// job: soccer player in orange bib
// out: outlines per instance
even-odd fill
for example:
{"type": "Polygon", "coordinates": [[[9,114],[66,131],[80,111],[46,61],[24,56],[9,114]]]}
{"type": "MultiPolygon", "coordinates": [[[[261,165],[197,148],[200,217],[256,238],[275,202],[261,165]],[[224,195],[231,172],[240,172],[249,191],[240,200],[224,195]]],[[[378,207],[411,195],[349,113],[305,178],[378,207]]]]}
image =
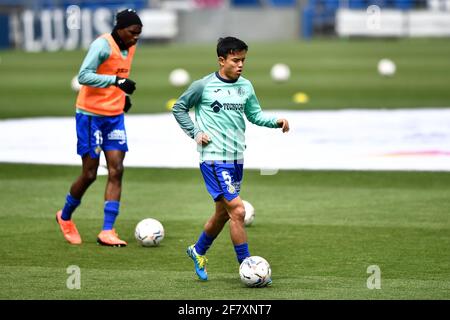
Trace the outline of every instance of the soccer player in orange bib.
{"type": "Polygon", "coordinates": [[[77,79],[81,85],[76,102],[77,153],[82,157],[82,172],[72,185],[68,194],[63,209],[56,212],[56,219],[65,238],[71,244],[82,244],[81,237],[72,219],[72,214],[79,205],[84,194],[89,187],[96,179],[100,155],[103,150],[107,162],[108,176],[104,198],[104,219],[102,231],[97,235],[97,241],[100,245],[122,247],[127,245],[126,241],[120,239],[114,228],[114,224],[119,213],[122,178],[124,169],[123,162],[128,149],[124,118],[124,113],[130,109],[131,105],[130,95],[136,90],[136,83],[129,78],[130,70],[138,39],[142,30],[142,23],[135,10],[127,9],[116,14],[116,23],[111,34],[104,34],[93,41],[83,62],[77,79]]]}

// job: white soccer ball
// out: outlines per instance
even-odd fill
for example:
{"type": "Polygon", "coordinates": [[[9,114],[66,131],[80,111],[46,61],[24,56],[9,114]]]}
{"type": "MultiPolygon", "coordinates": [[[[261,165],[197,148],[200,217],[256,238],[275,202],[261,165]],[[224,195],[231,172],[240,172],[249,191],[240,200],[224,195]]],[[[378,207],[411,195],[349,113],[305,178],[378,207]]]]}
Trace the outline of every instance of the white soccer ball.
{"type": "Polygon", "coordinates": [[[271,283],[271,268],[268,262],[263,258],[259,256],[252,256],[247,258],[241,263],[239,271],[240,276],[241,280],[246,286],[251,287],[263,287],[271,283]]]}
{"type": "Polygon", "coordinates": [[[135,237],[138,243],[145,247],[158,246],[163,239],[165,234],[163,226],[158,220],[151,218],[146,218],[138,223],[135,229],[135,237]]]}
{"type": "Polygon", "coordinates": [[[77,92],[81,89],[81,85],[78,81],[78,75],[74,76],[71,80],[71,87],[73,91],[77,92]]]}
{"type": "Polygon", "coordinates": [[[255,216],[255,212],[254,208],[248,201],[244,200],[242,200],[244,204],[245,210],[245,215],[244,222],[245,226],[250,226],[254,220],[255,216]]]}
{"type": "Polygon", "coordinates": [[[273,65],[270,72],[271,76],[272,79],[276,82],[283,82],[287,81],[290,77],[290,70],[289,66],[283,63],[278,63],[274,65],[273,65]]]}
{"type": "Polygon", "coordinates": [[[395,74],[396,70],[396,66],[394,62],[392,60],[388,59],[382,59],[378,62],[378,66],[377,66],[379,74],[383,76],[392,76],[395,74]]]}
{"type": "Polygon", "coordinates": [[[184,69],[180,68],[176,69],[175,69],[170,73],[169,77],[169,81],[173,86],[178,87],[184,86],[188,84],[190,80],[190,76],[188,72],[184,69]]]}

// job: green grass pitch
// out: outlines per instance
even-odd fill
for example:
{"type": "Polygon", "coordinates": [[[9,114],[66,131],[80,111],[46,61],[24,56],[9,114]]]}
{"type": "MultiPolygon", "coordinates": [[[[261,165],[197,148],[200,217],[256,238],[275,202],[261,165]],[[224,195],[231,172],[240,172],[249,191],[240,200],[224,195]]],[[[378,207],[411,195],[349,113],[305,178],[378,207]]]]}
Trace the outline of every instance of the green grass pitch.
{"type": "Polygon", "coordinates": [[[205,283],[197,280],[192,262],[185,254],[186,247],[195,241],[213,207],[198,170],[143,169],[127,168],[125,175],[121,212],[116,225],[120,234],[130,245],[125,248],[110,248],[98,246],[95,241],[102,224],[102,199],[106,177],[100,176],[87,194],[74,217],[84,241],[81,246],[71,246],[65,242],[54,219],[54,214],[62,205],[71,180],[78,174],[79,169],[75,167],[4,164],[0,167],[0,202],[2,206],[0,218],[0,286],[0,299],[232,299],[412,299],[448,299],[450,290],[450,271],[448,263],[449,234],[450,174],[439,173],[282,171],[273,176],[261,176],[258,171],[247,170],[245,174],[242,196],[256,207],[255,223],[247,229],[251,253],[267,258],[273,269],[273,287],[257,289],[246,288],[239,282],[238,265],[230,240],[227,225],[208,253],[210,280],[205,283]],[[134,240],[134,228],[139,219],[153,216],[164,223],[166,236],[158,248],[141,248],[134,240]],[[81,290],[66,288],[67,268],[73,264],[81,269],[81,290]],[[377,265],[381,270],[381,289],[367,289],[367,267],[377,265]]]}
{"type": "MultiPolygon", "coordinates": [[[[0,163],[0,299],[237,299],[450,299],[450,273],[448,250],[450,243],[450,172],[281,171],[275,176],[263,176],[253,170],[245,170],[242,197],[251,202],[256,210],[256,220],[248,230],[251,254],[264,256],[272,264],[273,287],[258,289],[245,288],[239,281],[238,266],[231,243],[227,225],[208,253],[210,281],[204,283],[197,281],[192,262],[185,254],[186,247],[195,241],[213,206],[198,169],[125,168],[121,213],[116,224],[119,234],[130,243],[127,248],[107,248],[94,243],[102,224],[105,177],[101,175],[88,191],[74,217],[84,241],[81,246],[70,246],[64,240],[55,221],[56,210],[60,209],[70,185],[80,171],[79,167],[14,164],[0,163]],[[158,248],[138,247],[133,234],[136,223],[145,217],[155,217],[165,225],[166,237],[158,248]],[[66,287],[67,267],[77,265],[81,271],[81,290],[71,290],[66,287]],[[381,271],[381,289],[367,289],[367,267],[377,264],[381,271]]],[[[450,107],[450,44],[447,39],[416,39],[412,40],[346,41],[342,40],[263,44],[251,42],[244,76],[252,80],[263,109],[319,110],[324,109],[359,108],[450,107]],[[278,62],[290,64],[292,73],[291,81],[275,85],[269,77],[270,66],[278,62]],[[383,78],[376,73],[377,60],[388,57],[397,63],[397,75],[392,78],[383,78]],[[311,100],[306,104],[295,104],[291,97],[297,92],[306,92],[311,100]]],[[[85,52],[27,53],[16,51],[0,51],[3,83],[0,87],[0,118],[47,116],[74,116],[75,93],[70,89],[70,80],[77,73],[85,52]]],[[[166,112],[166,101],[177,96],[186,88],[172,88],[167,81],[169,72],[176,67],[187,68],[193,80],[217,69],[214,46],[210,45],[143,45],[137,50],[132,76],[139,88],[133,96],[133,114],[166,112]]]]}
{"type": "MultiPolygon", "coordinates": [[[[249,43],[249,51],[243,75],[252,81],[263,109],[315,110],[320,109],[362,108],[444,107],[449,105],[450,95],[448,88],[450,81],[450,42],[446,39],[439,40],[418,39],[391,41],[349,41],[341,40],[283,43],[249,43]],[[292,75],[289,83],[275,84],[270,78],[270,67],[277,62],[284,62],[290,66],[292,75]],[[397,72],[394,78],[384,78],[377,74],[377,61],[386,57],[392,59],[397,65],[397,72]],[[306,104],[296,104],[291,97],[298,92],[304,92],[310,96],[310,102],[306,104]]],[[[86,52],[80,50],[71,52],[39,53],[26,53],[18,51],[0,51],[3,83],[0,87],[0,118],[36,116],[67,116],[72,115],[76,96],[69,86],[72,78],[77,73],[86,52]]],[[[186,69],[194,80],[216,70],[218,66],[214,43],[206,45],[186,45],[142,46],[137,49],[130,77],[137,82],[137,89],[132,98],[133,104],[132,114],[166,112],[166,104],[169,99],[176,98],[187,88],[176,88],[169,86],[168,77],[171,70],[181,67],[186,69]]]]}

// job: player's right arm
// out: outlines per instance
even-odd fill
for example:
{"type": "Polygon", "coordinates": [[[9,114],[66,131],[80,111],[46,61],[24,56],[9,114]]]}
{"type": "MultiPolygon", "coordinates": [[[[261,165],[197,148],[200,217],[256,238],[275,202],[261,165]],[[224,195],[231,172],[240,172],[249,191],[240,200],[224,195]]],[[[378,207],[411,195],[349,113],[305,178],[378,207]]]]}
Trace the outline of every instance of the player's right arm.
{"type": "Polygon", "coordinates": [[[111,49],[107,40],[103,38],[99,37],[91,43],[87,54],[83,62],[79,71],[78,77],[78,81],[80,84],[94,87],[105,88],[115,84],[116,79],[116,75],[105,75],[97,74],[97,70],[100,65],[107,59],[108,59],[111,53],[111,49]]]}
{"type": "Polygon", "coordinates": [[[190,137],[195,140],[200,144],[207,144],[210,140],[208,136],[200,130],[200,128],[194,123],[189,115],[189,110],[194,107],[200,104],[204,88],[204,82],[201,80],[197,80],[191,84],[187,90],[180,96],[174,105],[172,109],[172,113],[179,125],[186,134],[190,137]]]}

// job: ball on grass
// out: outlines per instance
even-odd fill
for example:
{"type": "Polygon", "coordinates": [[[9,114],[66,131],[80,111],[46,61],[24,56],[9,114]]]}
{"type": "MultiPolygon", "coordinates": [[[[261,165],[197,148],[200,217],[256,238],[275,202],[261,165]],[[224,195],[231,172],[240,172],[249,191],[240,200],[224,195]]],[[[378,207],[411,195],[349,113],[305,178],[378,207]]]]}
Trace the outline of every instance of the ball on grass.
{"type": "Polygon", "coordinates": [[[188,84],[190,80],[190,75],[185,69],[179,68],[172,70],[169,76],[169,81],[171,85],[176,87],[180,87],[184,86],[188,84]]]}
{"type": "Polygon", "coordinates": [[[289,66],[283,63],[278,63],[274,65],[273,65],[270,72],[271,77],[273,81],[278,82],[284,82],[288,80],[289,80],[291,72],[289,66]]]}
{"type": "Polygon", "coordinates": [[[388,59],[381,59],[378,63],[377,67],[379,74],[386,77],[390,77],[394,75],[396,71],[396,66],[394,62],[392,60],[388,59]]]}

